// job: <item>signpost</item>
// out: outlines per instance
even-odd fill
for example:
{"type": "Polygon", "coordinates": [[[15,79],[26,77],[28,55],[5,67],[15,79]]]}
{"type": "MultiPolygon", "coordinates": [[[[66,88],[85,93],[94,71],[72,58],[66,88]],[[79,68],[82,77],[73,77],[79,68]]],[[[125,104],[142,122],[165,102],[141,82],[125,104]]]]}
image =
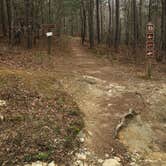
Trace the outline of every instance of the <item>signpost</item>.
{"type": "Polygon", "coordinates": [[[42,27],[42,31],[45,35],[46,34],[47,39],[48,43],[48,53],[50,56],[51,52],[52,38],[55,34],[54,31],[55,33],[55,27],[56,29],[55,24],[44,24],[40,27],[42,27]]]}
{"type": "Polygon", "coordinates": [[[51,42],[53,34],[53,32],[47,32],[46,35],[48,39],[48,55],[52,54],[51,53],[51,42]]]}
{"type": "Polygon", "coordinates": [[[151,78],[152,74],[152,60],[154,56],[154,49],[155,51],[154,42],[154,26],[150,21],[147,25],[146,41],[146,52],[147,66],[146,65],[147,74],[148,78],[151,78]]]}

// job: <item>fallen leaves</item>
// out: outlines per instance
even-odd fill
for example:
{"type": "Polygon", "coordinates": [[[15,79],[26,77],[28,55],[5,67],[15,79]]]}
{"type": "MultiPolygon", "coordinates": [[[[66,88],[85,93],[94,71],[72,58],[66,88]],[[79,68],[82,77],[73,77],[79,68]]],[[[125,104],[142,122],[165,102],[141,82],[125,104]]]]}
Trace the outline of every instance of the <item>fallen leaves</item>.
{"type": "Polygon", "coordinates": [[[34,85],[29,81],[29,86],[25,86],[24,79],[20,76],[15,74],[11,75],[8,75],[1,77],[0,90],[0,117],[1,121],[0,130],[0,159],[1,163],[5,163],[7,165],[14,165],[19,164],[23,162],[28,162],[40,160],[45,161],[50,161],[54,160],[58,162],[62,161],[66,161],[70,160],[70,153],[75,147],[79,145],[78,141],[76,137],[78,133],[83,127],[83,122],[77,105],[70,96],[61,90],[55,91],[53,96],[47,96],[46,93],[41,95],[37,90],[34,85]]]}

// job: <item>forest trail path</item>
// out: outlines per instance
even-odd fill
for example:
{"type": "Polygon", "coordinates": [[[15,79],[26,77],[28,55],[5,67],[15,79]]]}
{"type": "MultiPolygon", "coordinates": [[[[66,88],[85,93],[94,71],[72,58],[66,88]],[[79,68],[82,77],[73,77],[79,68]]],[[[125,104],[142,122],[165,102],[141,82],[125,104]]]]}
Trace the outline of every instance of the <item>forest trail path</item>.
{"type": "Polygon", "coordinates": [[[99,74],[101,73],[100,60],[99,60],[86,52],[85,51],[80,45],[80,41],[76,40],[73,40],[72,44],[71,42],[71,47],[73,52],[72,57],[73,60],[72,65],[72,70],[74,67],[74,72],[76,76],[75,76],[71,78],[67,78],[66,83],[66,88],[69,93],[72,94],[77,102],[81,110],[84,114],[85,124],[85,129],[87,134],[86,145],[92,150],[97,150],[97,149],[101,152],[105,151],[105,147],[109,148],[106,141],[107,137],[106,138],[105,133],[109,135],[109,131],[104,131],[103,128],[108,128],[105,117],[105,112],[101,108],[100,104],[104,95],[104,91],[102,85],[104,84],[104,80],[101,80],[98,76],[94,76],[95,74],[99,74]]]}
{"type": "MultiPolygon", "coordinates": [[[[58,80],[52,88],[60,87],[68,93],[75,100],[84,116],[85,128],[81,135],[84,139],[84,147],[88,149],[91,153],[93,152],[100,158],[105,159],[105,154],[109,154],[109,157],[116,156],[127,162],[126,155],[126,150],[134,154],[130,156],[139,166],[150,165],[166,165],[166,148],[165,143],[166,133],[165,131],[166,127],[165,123],[166,115],[166,84],[165,69],[156,67],[153,71],[153,77],[150,81],[144,78],[144,65],[141,66],[130,63],[117,61],[112,62],[106,58],[98,57],[92,52],[95,50],[89,50],[86,46],[82,46],[79,38],[71,38],[71,40],[67,39],[67,43],[56,47],[56,42],[51,53],[54,55],[49,58],[45,53],[45,47],[40,48],[31,52],[18,50],[6,53],[0,59],[2,72],[10,70],[15,73],[22,73],[26,72],[31,75],[45,75],[58,80]],[[138,113],[138,115],[128,121],[127,125],[119,132],[118,139],[113,139],[114,131],[121,118],[128,113],[131,109],[138,113]],[[70,46],[71,51],[67,52],[70,46]]],[[[45,86],[41,88],[47,89],[47,83],[45,86]]],[[[126,162],[124,165],[127,166],[126,162]]]]}
{"type": "MultiPolygon", "coordinates": [[[[111,156],[118,156],[123,160],[125,156],[125,149],[123,145],[124,143],[133,154],[136,151],[143,153],[148,152],[147,156],[152,154],[156,160],[156,153],[153,153],[153,149],[158,148],[159,153],[164,161],[166,161],[166,152],[163,153],[158,144],[154,145],[153,142],[156,138],[154,138],[154,133],[151,126],[147,122],[148,120],[152,122],[153,121],[156,126],[160,124],[162,134],[157,138],[164,146],[164,140],[163,133],[164,124],[153,118],[152,115],[162,117],[165,106],[165,102],[166,84],[164,79],[158,80],[148,81],[138,76],[134,65],[128,65],[128,66],[117,64],[113,64],[106,59],[96,57],[86,48],[81,46],[80,39],[74,38],[71,42],[71,47],[73,54],[65,61],[69,62],[66,65],[64,70],[71,73],[66,75],[62,82],[67,92],[72,95],[79,106],[84,115],[85,125],[85,132],[86,137],[85,142],[85,147],[100,156],[107,154],[111,156]],[[134,119],[126,130],[119,135],[121,141],[113,139],[114,131],[120,120],[125,114],[129,112],[129,108],[135,111],[140,115],[134,119]],[[155,112],[157,108],[159,112],[155,112]],[[142,127],[139,127],[141,123],[142,127]]],[[[142,73],[139,70],[138,73],[142,73]]]]}
{"type": "MultiPolygon", "coordinates": [[[[67,77],[66,80],[63,80],[64,86],[69,93],[74,97],[84,115],[86,139],[85,143],[88,149],[97,153],[101,155],[115,153],[124,152],[124,148],[118,141],[113,139],[114,128],[115,128],[119,120],[122,113],[121,110],[117,113],[114,108],[111,111],[110,108],[113,102],[118,105],[118,101],[114,101],[110,102],[110,99],[114,94],[119,95],[121,90],[125,87],[119,85],[117,82],[118,78],[118,75],[114,76],[114,69],[109,61],[95,57],[90,51],[86,50],[86,48],[81,46],[79,39],[73,39],[71,43],[71,48],[73,53],[71,57],[70,63],[70,67],[66,66],[66,68],[74,74],[72,77],[67,77]],[[114,79],[116,76],[116,82],[114,79]]],[[[129,111],[124,109],[125,111],[129,111]]]]}

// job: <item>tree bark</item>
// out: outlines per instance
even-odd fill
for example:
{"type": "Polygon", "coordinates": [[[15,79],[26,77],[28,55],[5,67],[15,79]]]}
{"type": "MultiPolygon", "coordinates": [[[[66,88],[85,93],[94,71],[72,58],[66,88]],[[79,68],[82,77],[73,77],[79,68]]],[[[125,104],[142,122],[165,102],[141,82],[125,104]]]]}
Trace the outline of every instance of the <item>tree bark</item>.
{"type": "Polygon", "coordinates": [[[133,0],[133,52],[134,54],[136,50],[137,40],[137,21],[136,12],[137,14],[136,0],[133,0]]]}
{"type": "Polygon", "coordinates": [[[89,5],[88,3],[89,8],[88,13],[89,11],[88,15],[89,17],[88,21],[89,19],[89,36],[90,48],[93,48],[94,46],[94,22],[93,18],[94,6],[94,1],[93,0],[89,0],[89,5]]]}
{"type": "Polygon", "coordinates": [[[143,27],[142,16],[143,12],[142,14],[143,10],[143,0],[140,0],[139,5],[139,41],[142,46],[143,38],[143,27]]]}
{"type": "Polygon", "coordinates": [[[100,21],[99,8],[100,5],[99,0],[96,0],[96,23],[97,35],[97,39],[99,45],[100,43],[100,21]]]}
{"type": "Polygon", "coordinates": [[[125,14],[125,43],[128,47],[129,43],[129,32],[130,18],[130,2],[127,0],[125,0],[125,9],[126,7],[125,14]]]}
{"type": "Polygon", "coordinates": [[[120,15],[119,6],[119,0],[116,0],[116,24],[115,33],[115,37],[114,46],[116,51],[118,52],[119,46],[119,36],[120,22],[120,17],[119,13],[120,15]]]}
{"type": "Polygon", "coordinates": [[[100,2],[100,27],[101,33],[100,40],[103,41],[103,28],[104,30],[103,21],[103,5],[101,0],[100,2]]]}
{"type": "Polygon", "coordinates": [[[30,49],[32,48],[32,28],[31,21],[33,20],[30,20],[31,11],[30,7],[31,9],[31,5],[30,0],[25,0],[25,7],[26,21],[27,35],[27,48],[30,49]]]}
{"type": "Polygon", "coordinates": [[[108,0],[109,10],[109,24],[108,37],[108,46],[111,47],[111,41],[112,27],[112,11],[111,4],[111,0],[108,0]]]}
{"type": "Polygon", "coordinates": [[[82,22],[81,28],[81,32],[82,44],[84,44],[86,36],[86,12],[84,0],[81,0],[81,24],[82,22]]]}
{"type": "Polygon", "coordinates": [[[112,36],[111,40],[112,44],[114,44],[115,32],[115,16],[114,18],[115,14],[115,0],[112,0],[112,15],[111,13],[112,17],[112,36]]]}
{"type": "Polygon", "coordinates": [[[49,0],[48,5],[49,3],[49,11],[48,18],[49,16],[48,21],[49,25],[51,22],[51,0],[49,0]]]}
{"type": "Polygon", "coordinates": [[[61,35],[62,30],[61,32],[62,28],[62,24],[63,10],[63,1],[62,0],[58,0],[58,2],[57,6],[58,4],[57,9],[57,26],[56,24],[57,28],[56,26],[57,30],[56,28],[57,32],[57,36],[60,37],[61,35]]]}
{"type": "Polygon", "coordinates": [[[8,32],[9,44],[11,44],[12,40],[12,13],[11,4],[11,0],[6,0],[7,11],[8,21],[8,32]]]}
{"type": "Polygon", "coordinates": [[[161,28],[161,41],[162,41],[161,45],[161,49],[165,51],[166,51],[166,1],[164,0],[162,0],[162,13],[161,28]]]}
{"type": "Polygon", "coordinates": [[[149,7],[148,20],[150,23],[152,20],[152,11],[151,13],[152,9],[151,11],[152,4],[152,0],[149,0],[149,7]]]}
{"type": "Polygon", "coordinates": [[[6,36],[6,28],[5,17],[4,4],[4,0],[1,0],[0,3],[1,7],[0,8],[1,12],[1,16],[2,28],[3,36],[6,36]]]}

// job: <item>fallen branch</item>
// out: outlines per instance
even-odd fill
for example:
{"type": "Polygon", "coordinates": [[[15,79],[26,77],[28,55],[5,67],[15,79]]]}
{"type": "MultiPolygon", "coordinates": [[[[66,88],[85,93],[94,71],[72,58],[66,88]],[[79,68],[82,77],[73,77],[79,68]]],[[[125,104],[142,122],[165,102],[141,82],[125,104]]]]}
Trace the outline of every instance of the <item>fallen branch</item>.
{"type": "Polygon", "coordinates": [[[113,137],[115,139],[119,138],[118,137],[118,135],[121,129],[126,126],[128,119],[130,119],[137,115],[137,114],[134,110],[130,109],[129,108],[129,112],[122,117],[120,121],[120,122],[115,129],[113,137]]]}

